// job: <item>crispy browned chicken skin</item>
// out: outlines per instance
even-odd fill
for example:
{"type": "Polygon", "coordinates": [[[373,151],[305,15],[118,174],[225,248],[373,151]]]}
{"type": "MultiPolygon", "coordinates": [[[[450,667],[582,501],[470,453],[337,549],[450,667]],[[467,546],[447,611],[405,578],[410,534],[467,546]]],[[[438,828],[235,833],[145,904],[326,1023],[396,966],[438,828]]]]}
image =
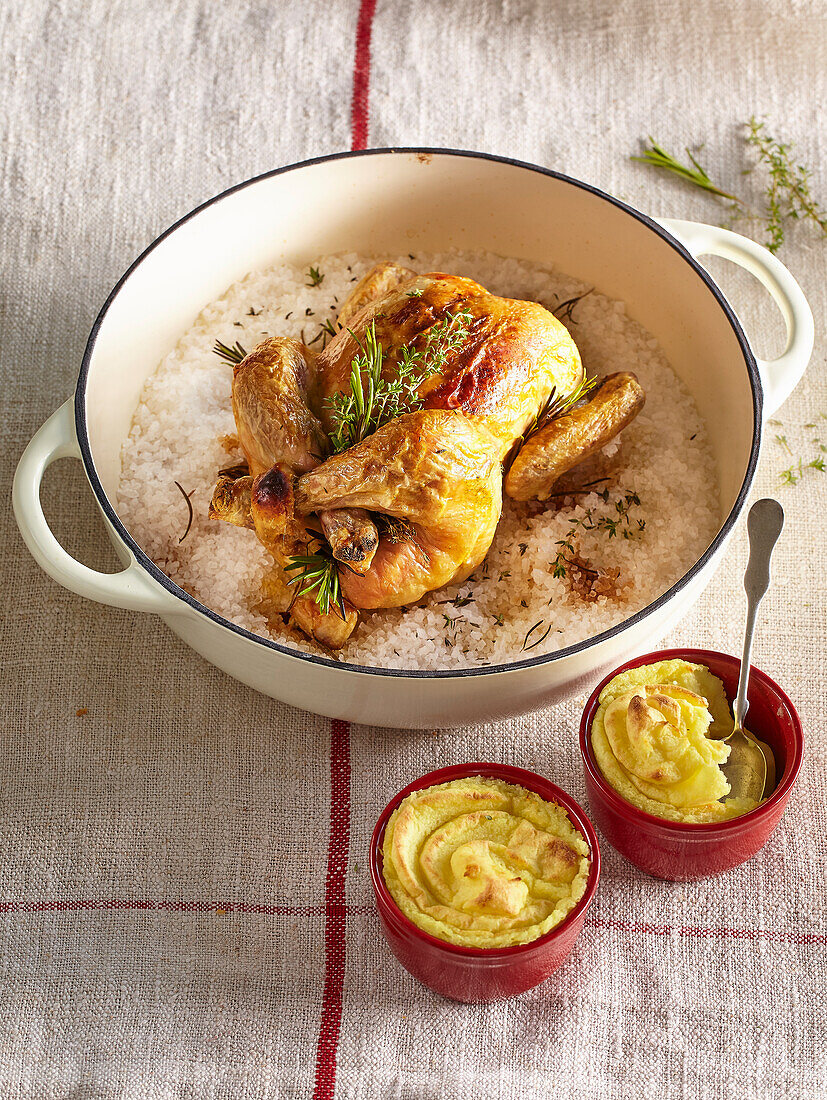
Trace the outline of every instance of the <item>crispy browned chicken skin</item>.
{"type": "Polygon", "coordinates": [[[403,606],[446,584],[463,581],[486,556],[502,510],[502,460],[516,452],[505,487],[518,499],[540,498],[561,473],[599,448],[633,417],[643,400],[633,376],[627,376],[608,404],[605,383],[592,402],[571,414],[576,426],[562,435],[543,429],[520,447],[521,437],[551,396],[572,393],[584,377],[579,353],[566,328],[540,304],[494,296],[470,279],[438,273],[419,275],[395,264],[380,264],[360,281],[340,311],[343,328],[318,357],[293,340],[268,340],[234,369],[233,408],[249,471],[225,472],[216,489],[210,515],[252,528],[274,557],[274,572],[267,585],[281,611],[290,606],[292,622],[327,646],[339,647],[356,625],[355,609],[403,606]],[[416,395],[423,408],[399,416],[350,448],[321,461],[332,427],[331,399],[350,390],[352,364],[371,326],[383,352],[382,380],[397,376],[401,348],[424,349],[431,334],[460,317],[462,339],[444,355],[438,371],[423,378],[416,395]],[[312,595],[289,601],[285,564],[323,536],[340,562],[339,580],[347,601],[345,619],[333,609],[322,616],[312,595]],[[396,525],[381,535],[373,518],[385,515],[396,525]]]}

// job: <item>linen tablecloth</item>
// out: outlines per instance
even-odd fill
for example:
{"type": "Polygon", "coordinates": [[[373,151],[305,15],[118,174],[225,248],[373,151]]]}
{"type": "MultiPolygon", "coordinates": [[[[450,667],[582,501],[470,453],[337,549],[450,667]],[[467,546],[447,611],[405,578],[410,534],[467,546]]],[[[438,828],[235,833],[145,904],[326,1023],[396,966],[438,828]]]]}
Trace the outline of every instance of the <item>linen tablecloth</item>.
{"type": "MultiPolygon", "coordinates": [[[[756,193],[741,135],[743,121],[758,114],[815,169],[814,191],[827,202],[823,116],[827,34],[822,0],[557,0],[351,0],[211,3],[206,0],[8,0],[0,9],[0,141],[2,149],[2,420],[3,716],[0,758],[0,1095],[5,1098],[456,1098],[825,1098],[825,835],[825,474],[810,468],[796,485],[782,485],[779,472],[827,438],[824,344],[820,339],[809,372],[767,435],[754,493],[781,498],[788,517],[762,619],[754,661],[786,688],[801,712],[808,740],[801,780],[780,827],[760,857],[717,880],[681,885],[643,878],[605,844],[603,881],[574,954],[552,981],[509,1003],[474,1007],[443,1001],[418,985],[385,951],[371,902],[365,855],[375,815],[397,789],[424,771],[448,762],[490,758],[537,769],[583,799],[575,736],[581,700],[516,721],[454,731],[413,732],[332,724],[257,695],[205,663],[153,618],[97,606],[62,590],[37,569],[15,531],[8,502],[12,470],[28,438],[72,390],[89,327],[108,291],[131,260],[174,219],[230,184],[303,157],[354,147],[412,144],[472,148],[527,159],[585,179],[653,214],[721,221],[717,201],[628,160],[648,132],[677,152],[689,142],[721,185],[756,193]]],[[[62,461],[48,475],[43,498],[55,531],[70,551],[97,568],[117,568],[78,465],[62,461]]],[[[667,641],[738,651],[743,612],[744,530],[702,600],[667,641]]],[[[716,266],[760,354],[778,353],[782,323],[756,283],[716,266]]],[[[811,299],[820,337],[825,321],[825,244],[803,229],[790,233],[781,254],[811,299]]]]}

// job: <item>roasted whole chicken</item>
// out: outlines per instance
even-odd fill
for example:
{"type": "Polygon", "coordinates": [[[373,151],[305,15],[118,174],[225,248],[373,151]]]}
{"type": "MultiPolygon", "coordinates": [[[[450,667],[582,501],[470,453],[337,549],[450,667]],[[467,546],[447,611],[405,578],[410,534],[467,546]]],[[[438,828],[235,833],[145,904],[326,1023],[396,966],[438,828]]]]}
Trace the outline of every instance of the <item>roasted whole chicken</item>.
{"type": "Polygon", "coordinates": [[[436,272],[423,274],[386,262],[375,267],[357,285],[339,312],[340,331],[319,355],[294,339],[268,338],[234,367],[232,398],[238,440],[247,462],[220,472],[209,515],[254,531],[275,562],[265,581],[264,606],[270,616],[281,615],[327,648],[340,648],[355,628],[359,610],[404,606],[443,586],[466,579],[487,554],[501,514],[503,489],[516,500],[545,500],[560,475],[599,450],[638,414],[645,396],[633,374],[610,375],[585,403],[584,373],[577,348],[564,325],[540,304],[495,296],[470,279],[436,272]]]}

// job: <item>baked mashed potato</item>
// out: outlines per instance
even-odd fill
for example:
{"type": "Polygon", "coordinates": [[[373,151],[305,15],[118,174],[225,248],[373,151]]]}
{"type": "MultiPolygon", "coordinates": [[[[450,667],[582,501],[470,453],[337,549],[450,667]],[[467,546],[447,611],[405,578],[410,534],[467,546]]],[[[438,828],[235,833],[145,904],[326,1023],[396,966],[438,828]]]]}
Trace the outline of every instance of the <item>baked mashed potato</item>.
{"type": "Polygon", "coordinates": [[[472,776],[416,791],[406,797],[389,819],[383,845],[383,874],[390,893],[402,912],[423,931],[451,943],[478,948],[500,948],[527,943],[545,934],[562,921],[584,894],[590,866],[589,848],[582,834],[572,825],[564,809],[519,786],[493,778],[472,776]]]}
{"type": "Polygon", "coordinates": [[[730,733],[734,724],[722,682],[705,667],[677,659],[629,669],[615,677],[601,692],[591,731],[593,752],[605,779],[624,799],[649,814],[673,821],[692,823],[714,822],[738,816],[755,808],[760,803],[746,799],[726,799],[731,788],[720,767],[731,751],[727,742],[717,739],[730,733]]]}

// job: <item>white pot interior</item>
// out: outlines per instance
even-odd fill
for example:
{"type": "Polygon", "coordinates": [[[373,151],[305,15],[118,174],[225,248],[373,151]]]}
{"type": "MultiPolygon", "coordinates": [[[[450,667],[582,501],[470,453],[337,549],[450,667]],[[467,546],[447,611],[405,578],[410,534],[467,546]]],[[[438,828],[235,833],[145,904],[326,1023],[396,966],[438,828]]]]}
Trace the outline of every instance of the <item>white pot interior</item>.
{"type": "Polygon", "coordinates": [[[680,251],[627,211],[573,183],[517,165],[456,154],[386,153],[325,161],[300,167],[254,182],[218,200],[184,222],[140,261],[116,294],[100,326],[89,363],[85,400],[89,441],[94,464],[110,503],[114,502],[120,470],[120,451],[145,381],[205,305],[248,271],[284,260],[306,266],[323,253],[348,250],[377,253],[455,248],[484,250],[550,264],[627,303],[628,312],[657,338],[676,372],[690,389],[707,423],[718,470],[723,518],[732,510],[747,470],[754,432],[753,399],[744,354],[734,330],[714,293],[680,251]]]}

